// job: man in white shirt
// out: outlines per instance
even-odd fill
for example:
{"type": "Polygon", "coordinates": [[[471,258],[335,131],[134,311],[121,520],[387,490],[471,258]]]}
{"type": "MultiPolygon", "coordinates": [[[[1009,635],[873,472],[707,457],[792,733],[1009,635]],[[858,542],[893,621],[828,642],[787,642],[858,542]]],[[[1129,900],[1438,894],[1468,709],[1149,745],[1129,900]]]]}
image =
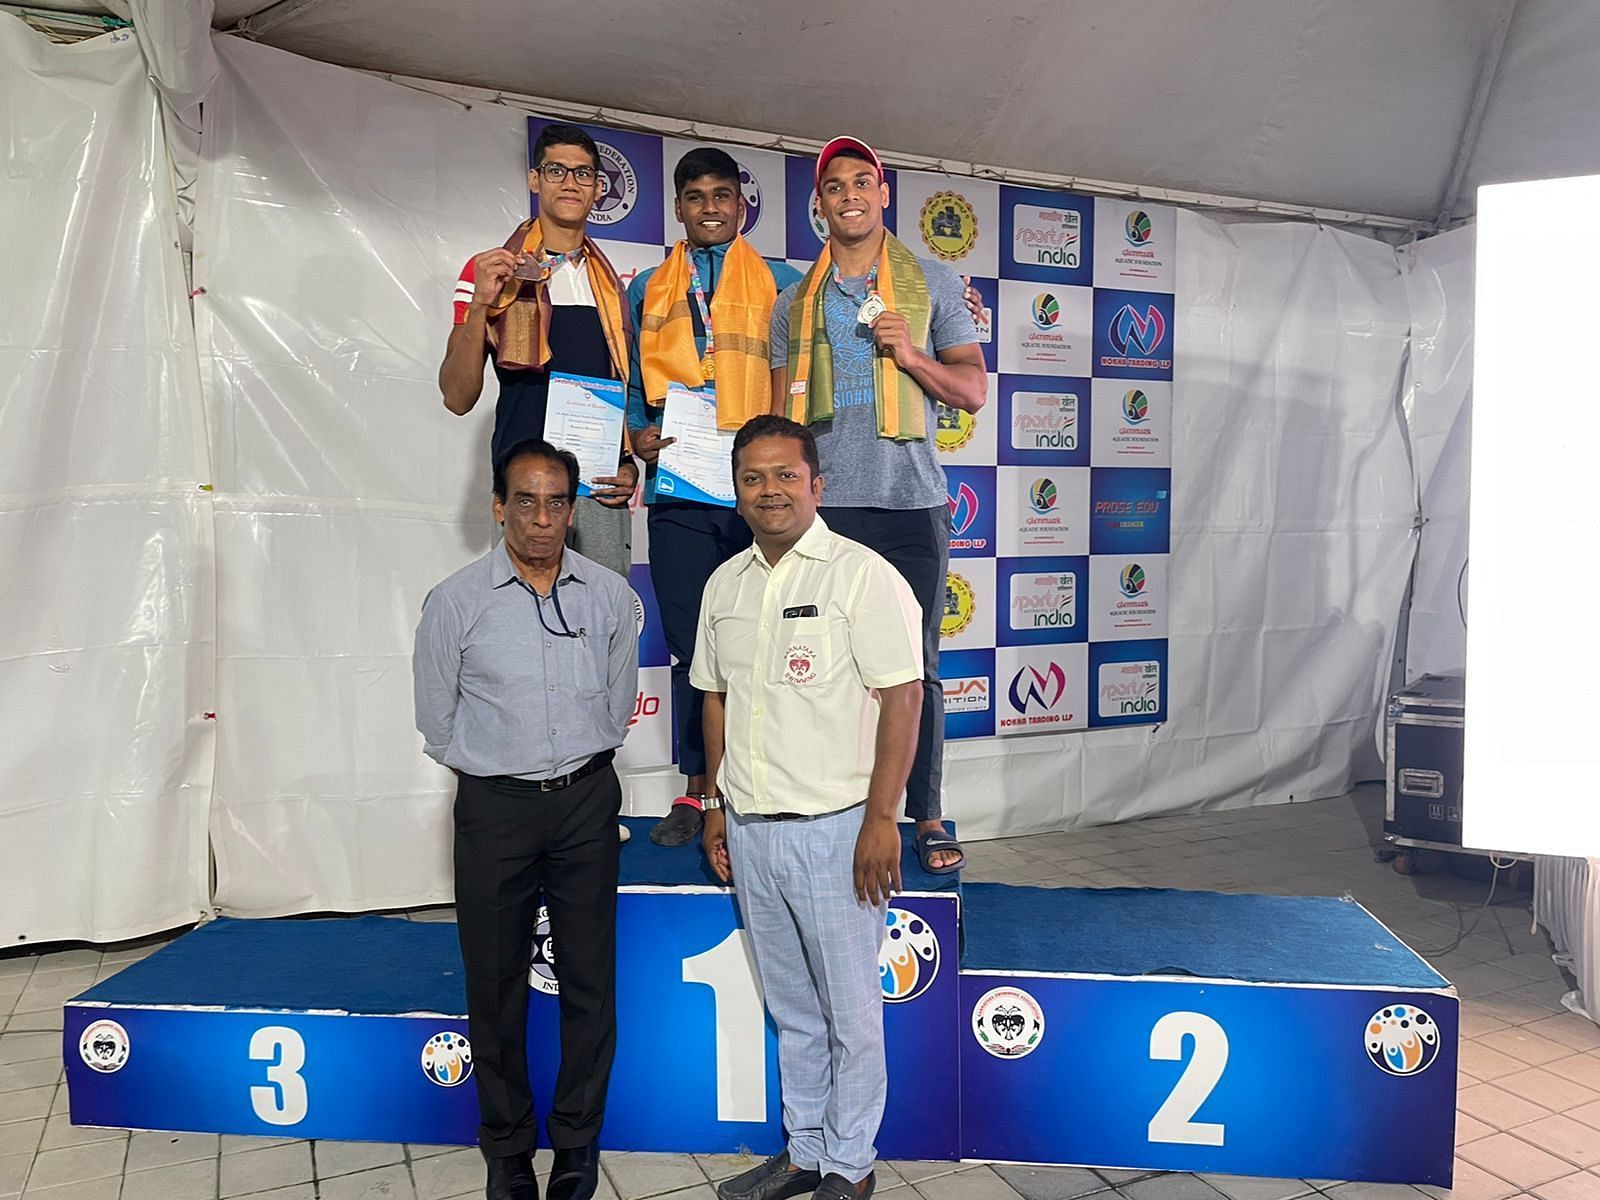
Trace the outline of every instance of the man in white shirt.
{"type": "Polygon", "coordinates": [[[734,438],[733,465],[738,510],[752,529],[755,544],[714,571],[702,603],[690,682],[703,693],[707,770],[727,799],[727,808],[707,810],[702,842],[720,879],[734,880],[768,1007],[778,1029],[786,1150],[717,1189],[722,1200],[770,1200],[810,1194],[818,1200],[865,1200],[875,1188],[873,1140],[881,1120],[887,1087],[878,956],[888,898],[900,885],[900,840],[896,819],[917,742],[922,696],[922,614],[901,574],[874,550],[832,533],[816,512],[823,492],[815,441],[807,427],[765,414],[746,423],[734,438]]]}

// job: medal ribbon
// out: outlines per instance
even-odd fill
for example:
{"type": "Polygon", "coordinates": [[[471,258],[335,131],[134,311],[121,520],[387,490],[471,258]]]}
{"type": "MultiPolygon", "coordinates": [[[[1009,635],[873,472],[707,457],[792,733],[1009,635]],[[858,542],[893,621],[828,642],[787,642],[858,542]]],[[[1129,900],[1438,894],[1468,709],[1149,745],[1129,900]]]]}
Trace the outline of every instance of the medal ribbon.
{"type": "Polygon", "coordinates": [[[690,293],[694,299],[701,319],[705,336],[705,358],[709,360],[714,353],[715,345],[713,325],[710,309],[705,295],[701,277],[694,259],[693,250],[688,253],[690,272],[690,293]]]}
{"type": "Polygon", "coordinates": [[[865,304],[868,298],[877,293],[877,287],[879,264],[875,261],[870,271],[866,277],[865,293],[858,297],[845,287],[842,274],[837,264],[832,265],[833,282],[846,297],[859,305],[865,304]]]}

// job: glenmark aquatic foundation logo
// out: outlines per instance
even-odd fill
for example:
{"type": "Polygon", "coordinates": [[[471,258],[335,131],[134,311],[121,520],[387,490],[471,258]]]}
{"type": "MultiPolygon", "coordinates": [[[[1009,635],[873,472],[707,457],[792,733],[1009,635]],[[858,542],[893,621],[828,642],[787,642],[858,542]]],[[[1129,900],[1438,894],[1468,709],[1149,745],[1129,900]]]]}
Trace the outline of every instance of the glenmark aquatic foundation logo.
{"type": "Polygon", "coordinates": [[[1141,565],[1137,563],[1127,563],[1119,574],[1119,588],[1123,595],[1130,598],[1139,596],[1144,590],[1147,582],[1146,573],[1141,565]]]}
{"type": "Polygon", "coordinates": [[[1128,213],[1124,222],[1124,232],[1129,245],[1141,246],[1148,242],[1152,234],[1152,224],[1148,215],[1141,210],[1134,209],[1128,213]]]}
{"type": "Polygon", "coordinates": [[[971,1019],[973,1034],[980,1045],[993,1056],[1005,1059],[1018,1059],[1032,1053],[1041,1043],[1045,1028],[1043,1009],[1029,993],[1018,987],[997,987],[985,993],[974,1006],[971,1019]]]}
{"type": "Polygon", "coordinates": [[[1058,324],[1060,316],[1060,305],[1056,296],[1048,292],[1041,292],[1034,297],[1031,303],[1031,315],[1035,327],[1041,330],[1051,330],[1058,324]]]}
{"type": "Polygon", "coordinates": [[[1149,400],[1145,392],[1138,388],[1132,388],[1125,392],[1122,402],[1122,410],[1125,421],[1131,425],[1143,424],[1148,420],[1149,400]]]}
{"type": "Polygon", "coordinates": [[[967,255],[976,243],[979,231],[976,214],[970,202],[960,193],[952,191],[939,191],[929,198],[922,207],[919,219],[919,228],[923,241],[934,254],[945,261],[955,261],[967,255]]]}

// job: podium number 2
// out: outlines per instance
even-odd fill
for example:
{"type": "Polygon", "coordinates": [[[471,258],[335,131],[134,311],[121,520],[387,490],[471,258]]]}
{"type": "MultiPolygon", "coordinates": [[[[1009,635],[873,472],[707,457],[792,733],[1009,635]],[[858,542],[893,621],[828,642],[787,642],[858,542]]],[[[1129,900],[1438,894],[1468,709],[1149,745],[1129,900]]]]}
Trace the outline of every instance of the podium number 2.
{"type": "Polygon", "coordinates": [[[1226,1033],[1213,1018],[1194,1012],[1173,1012],[1162,1017],[1151,1030],[1150,1054],[1151,1060],[1182,1061],[1185,1036],[1193,1038],[1193,1052],[1174,1089],[1148,1124],[1148,1140],[1154,1142],[1216,1146],[1224,1145],[1224,1124],[1197,1122],[1191,1120],[1220,1080],[1227,1062],[1229,1049],[1226,1033]]]}
{"type": "Polygon", "coordinates": [[[269,1063],[265,1073],[269,1085],[250,1087],[251,1104],[256,1116],[268,1124],[286,1126],[297,1124],[305,1118],[308,1108],[307,1088],[299,1072],[305,1064],[305,1046],[301,1035],[293,1028],[270,1026],[257,1029],[249,1043],[250,1060],[269,1063]]]}
{"type": "Polygon", "coordinates": [[[767,1117],[764,1005],[743,929],[735,929],[719,945],[682,961],[683,981],[711,987],[715,1009],[715,1044],[718,1121],[763,1122],[767,1117]]]}

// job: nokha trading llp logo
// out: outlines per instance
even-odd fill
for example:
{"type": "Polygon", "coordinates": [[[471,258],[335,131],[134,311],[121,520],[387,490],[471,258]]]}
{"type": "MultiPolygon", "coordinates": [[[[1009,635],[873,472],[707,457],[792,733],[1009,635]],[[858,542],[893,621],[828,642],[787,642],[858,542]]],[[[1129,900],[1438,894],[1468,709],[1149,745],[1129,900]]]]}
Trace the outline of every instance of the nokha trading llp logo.
{"type": "Polygon", "coordinates": [[[1054,481],[1046,477],[1033,480],[1029,486],[1028,501],[1034,512],[1044,514],[1055,508],[1058,497],[1058,491],[1054,481]]]}
{"type": "Polygon", "coordinates": [[[947,576],[944,605],[940,623],[940,637],[945,638],[954,637],[966,629],[972,622],[976,607],[975,592],[970,582],[956,572],[949,572],[947,576]]]}
{"type": "Polygon", "coordinates": [[[1140,388],[1133,388],[1125,392],[1122,402],[1122,409],[1125,420],[1130,424],[1142,424],[1148,420],[1149,401],[1147,396],[1140,388]]]}
{"type": "Polygon", "coordinates": [[[740,232],[742,236],[749,236],[759,223],[762,212],[762,194],[758,179],[748,167],[739,162],[739,185],[744,201],[745,213],[740,232]]]}
{"type": "Polygon", "coordinates": [[[1412,1005],[1394,1005],[1378,1010],[1366,1024],[1365,1045],[1368,1056],[1375,1066],[1392,1075],[1401,1076],[1415,1075],[1427,1069],[1437,1057],[1440,1041],[1438,1027],[1425,1012],[1412,1005]]]}
{"type": "Polygon", "coordinates": [[[1033,299],[1031,309],[1032,320],[1038,329],[1049,330],[1055,327],[1060,318],[1060,306],[1056,296],[1046,292],[1036,295],[1033,299]]]}
{"type": "Polygon", "coordinates": [[[602,187],[589,219],[600,225],[611,225],[622,221],[631,213],[639,197],[638,176],[628,158],[614,147],[604,142],[597,142],[602,187]]]}
{"type": "Polygon", "coordinates": [[[961,449],[970,442],[976,430],[977,420],[973,414],[941,404],[937,408],[935,438],[937,450],[946,453],[961,449]]]}
{"type": "Polygon", "coordinates": [[[1166,330],[1165,319],[1155,305],[1149,305],[1142,316],[1131,304],[1124,304],[1113,316],[1108,328],[1109,339],[1119,356],[1145,359],[1152,358],[1164,339],[1166,330]]]}
{"type": "Polygon", "coordinates": [[[1147,580],[1146,574],[1142,566],[1136,563],[1127,563],[1119,574],[1119,588],[1124,595],[1131,598],[1143,593],[1147,580]]]}
{"type": "Polygon", "coordinates": [[[972,1027],[975,1038],[987,1052],[998,1058],[1013,1059],[1024,1057],[1038,1048],[1046,1026],[1042,1008],[1029,993],[1014,987],[998,987],[987,992],[977,1001],[972,1014],[972,1027]]]}
{"type": "Polygon", "coordinates": [[[936,934],[924,918],[914,912],[892,907],[887,910],[885,918],[886,932],[880,946],[879,963],[881,985],[884,1001],[892,1003],[901,1003],[913,1000],[927,991],[937,976],[940,964],[940,947],[936,934]]]}
{"type": "Polygon", "coordinates": [[[473,1065],[470,1041],[458,1032],[446,1031],[434,1035],[425,1043],[421,1056],[421,1068],[431,1083],[444,1087],[454,1087],[464,1082],[472,1075],[473,1065]]]}
{"type": "Polygon", "coordinates": [[[983,676],[945,678],[942,683],[944,710],[946,714],[989,710],[990,704],[989,679],[983,676]]]}
{"type": "Polygon", "coordinates": [[[951,523],[951,532],[954,537],[964,535],[977,519],[980,508],[980,502],[975,492],[969,484],[964,482],[959,485],[955,496],[947,496],[951,523]]]}
{"type": "Polygon", "coordinates": [[[919,227],[924,242],[933,253],[945,261],[955,261],[967,255],[972,249],[978,237],[978,221],[972,205],[961,194],[951,191],[936,192],[925,202],[920,212],[919,227]]]}
{"type": "Polygon", "coordinates": [[[1036,704],[1041,710],[1048,711],[1061,699],[1066,687],[1066,677],[1064,669],[1057,663],[1052,662],[1046,672],[1030,665],[1022,667],[1014,676],[1008,690],[1008,696],[1014,710],[1020,713],[1028,713],[1030,705],[1036,704]]]}
{"type": "Polygon", "coordinates": [[[540,905],[537,911],[529,984],[535,990],[548,995],[558,995],[560,990],[556,974],[556,951],[547,905],[540,905]]]}
{"type": "Polygon", "coordinates": [[[126,1063],[130,1050],[129,1038],[125,1028],[115,1021],[103,1019],[90,1023],[85,1029],[79,1040],[80,1057],[87,1066],[98,1073],[110,1074],[120,1070],[126,1063]]]}
{"type": "Polygon", "coordinates": [[[1152,227],[1150,219],[1146,213],[1140,210],[1133,210],[1128,213],[1124,223],[1125,233],[1128,242],[1132,245],[1139,246],[1147,243],[1152,234],[1152,227]]]}

